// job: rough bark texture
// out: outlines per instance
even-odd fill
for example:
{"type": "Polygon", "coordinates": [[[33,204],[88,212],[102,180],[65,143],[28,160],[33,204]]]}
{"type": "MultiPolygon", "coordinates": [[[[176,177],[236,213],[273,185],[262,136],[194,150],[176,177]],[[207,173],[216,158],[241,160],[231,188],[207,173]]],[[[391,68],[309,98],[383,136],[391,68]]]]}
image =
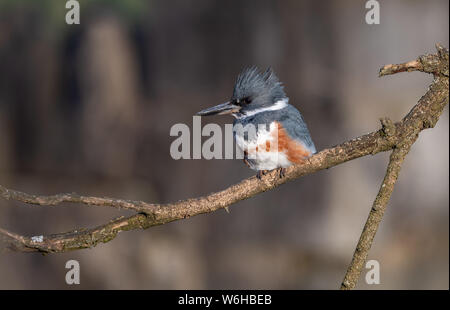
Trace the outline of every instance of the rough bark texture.
{"type": "Polygon", "coordinates": [[[309,158],[304,164],[288,168],[284,178],[280,179],[277,172],[273,171],[259,180],[255,176],[244,180],[223,190],[203,197],[190,199],[168,204],[152,204],[140,201],[130,201],[118,199],[82,196],[75,194],[61,194],[50,196],[38,196],[8,189],[0,185],[0,197],[9,200],[15,200],[30,204],[53,206],[66,202],[133,210],[138,213],[129,217],[120,217],[110,222],[91,229],[80,229],[69,232],[35,238],[18,235],[0,228],[0,238],[11,248],[19,251],[52,253],[94,247],[100,242],[110,242],[119,232],[137,229],[144,229],[155,226],[228,207],[237,202],[275,188],[284,183],[323,169],[327,169],[353,159],[386,151],[392,150],[386,175],[374,203],[341,288],[350,289],[355,287],[363,266],[397,179],[403,160],[423,129],[434,127],[448,102],[449,72],[448,66],[449,58],[448,50],[437,44],[437,53],[421,56],[416,60],[402,64],[385,66],[379,71],[381,76],[407,71],[420,71],[433,74],[434,79],[428,91],[401,121],[394,123],[387,118],[381,119],[382,129],[373,132],[324,150],[309,158]]]}
{"type": "MultiPolygon", "coordinates": [[[[402,64],[384,66],[380,71],[379,75],[382,76],[401,72],[417,70],[434,74],[435,79],[426,94],[420,99],[418,104],[406,115],[402,122],[407,123],[406,131],[402,134],[402,139],[397,142],[391,154],[389,162],[385,176],[368,217],[357,245],[350,265],[341,284],[341,290],[353,289],[356,285],[368,256],[368,254],[392,193],[400,172],[401,166],[406,156],[417,139],[421,130],[428,128],[434,127],[448,101],[449,74],[448,67],[448,51],[437,45],[438,54],[421,56],[419,59],[402,64]]],[[[389,119],[381,119],[386,135],[393,136],[397,134],[397,127],[393,125],[389,119]]]]}
{"type": "Polygon", "coordinates": [[[385,211],[386,207],[394,188],[394,186],[398,178],[402,163],[409,150],[411,145],[401,147],[395,149],[391,154],[385,177],[371,209],[367,220],[354,253],[351,264],[348,268],[347,272],[341,285],[341,289],[351,289],[355,287],[368,256],[369,251],[385,211]]]}

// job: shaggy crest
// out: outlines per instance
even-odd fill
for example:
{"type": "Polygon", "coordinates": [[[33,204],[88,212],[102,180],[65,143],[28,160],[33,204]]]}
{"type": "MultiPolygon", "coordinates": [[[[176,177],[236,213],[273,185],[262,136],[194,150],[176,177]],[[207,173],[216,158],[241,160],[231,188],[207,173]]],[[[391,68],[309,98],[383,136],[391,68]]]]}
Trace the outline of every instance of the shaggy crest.
{"type": "Polygon", "coordinates": [[[269,99],[269,101],[274,102],[287,97],[283,89],[283,86],[273,71],[270,67],[263,73],[260,72],[257,67],[253,66],[245,69],[240,73],[235,83],[232,100],[238,99],[249,98],[253,100],[258,99],[269,99]]]}

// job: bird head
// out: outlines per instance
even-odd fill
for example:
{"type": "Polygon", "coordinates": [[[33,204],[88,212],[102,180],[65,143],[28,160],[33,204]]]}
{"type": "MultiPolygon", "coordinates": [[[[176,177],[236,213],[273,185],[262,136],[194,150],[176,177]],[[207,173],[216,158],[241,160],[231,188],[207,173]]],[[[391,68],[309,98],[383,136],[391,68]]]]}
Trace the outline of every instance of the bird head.
{"type": "Polygon", "coordinates": [[[230,101],[198,112],[197,115],[205,116],[210,115],[214,115],[231,114],[237,118],[244,117],[257,111],[262,109],[269,108],[279,101],[282,100],[288,100],[281,83],[271,68],[262,73],[255,67],[245,68],[239,75],[234,86],[233,94],[230,101]]]}

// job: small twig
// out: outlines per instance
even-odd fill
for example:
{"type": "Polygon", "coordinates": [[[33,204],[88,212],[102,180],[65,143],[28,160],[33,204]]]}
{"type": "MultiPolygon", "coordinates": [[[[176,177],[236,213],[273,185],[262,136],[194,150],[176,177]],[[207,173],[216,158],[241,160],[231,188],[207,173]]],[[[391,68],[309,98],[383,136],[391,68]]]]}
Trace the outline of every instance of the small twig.
{"type": "Polygon", "coordinates": [[[139,201],[124,200],[104,197],[96,197],[82,196],[75,193],[66,193],[47,196],[37,196],[14,190],[8,189],[0,185],[0,196],[6,200],[14,200],[29,204],[49,206],[56,206],[65,202],[72,203],[80,203],[93,206],[103,206],[131,210],[139,212],[153,212],[155,205],[139,201]]]}
{"type": "Polygon", "coordinates": [[[397,73],[404,72],[419,71],[427,73],[431,73],[435,75],[439,75],[449,77],[448,59],[448,50],[440,45],[441,44],[436,44],[437,54],[428,54],[420,56],[418,59],[404,63],[400,64],[392,64],[386,65],[380,69],[379,74],[380,77],[397,73]],[[446,61],[447,65],[444,65],[446,61]]]}
{"type": "Polygon", "coordinates": [[[419,71],[423,68],[421,64],[420,60],[415,60],[406,63],[393,65],[395,64],[393,64],[385,65],[384,67],[380,69],[379,75],[380,77],[385,75],[396,74],[394,73],[404,72],[419,71]]]}

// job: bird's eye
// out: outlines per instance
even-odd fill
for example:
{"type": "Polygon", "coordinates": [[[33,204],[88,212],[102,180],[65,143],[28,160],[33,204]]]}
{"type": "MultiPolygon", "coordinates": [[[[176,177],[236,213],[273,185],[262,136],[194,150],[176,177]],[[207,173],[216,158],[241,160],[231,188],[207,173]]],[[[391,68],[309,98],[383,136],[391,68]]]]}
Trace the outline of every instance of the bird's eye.
{"type": "Polygon", "coordinates": [[[244,104],[248,104],[252,102],[251,101],[250,97],[246,97],[242,99],[236,99],[232,101],[232,104],[236,105],[241,106],[244,104]]]}

